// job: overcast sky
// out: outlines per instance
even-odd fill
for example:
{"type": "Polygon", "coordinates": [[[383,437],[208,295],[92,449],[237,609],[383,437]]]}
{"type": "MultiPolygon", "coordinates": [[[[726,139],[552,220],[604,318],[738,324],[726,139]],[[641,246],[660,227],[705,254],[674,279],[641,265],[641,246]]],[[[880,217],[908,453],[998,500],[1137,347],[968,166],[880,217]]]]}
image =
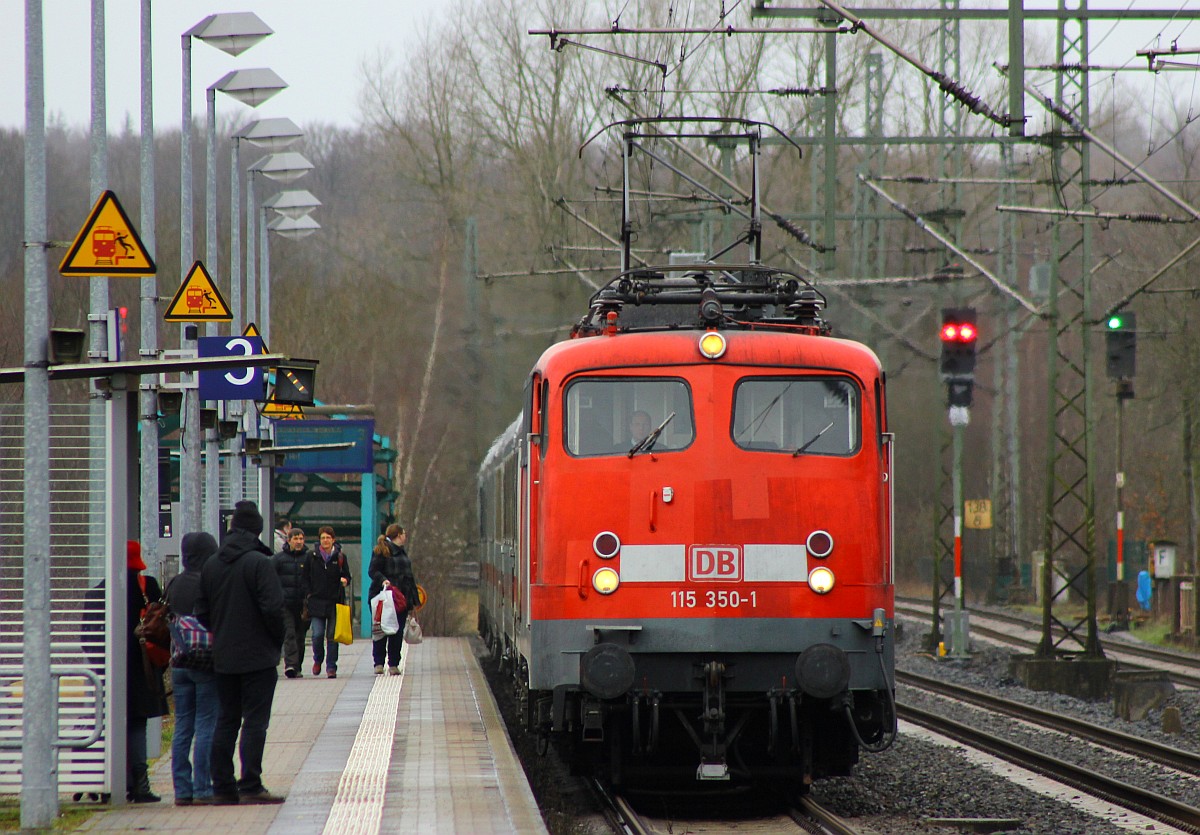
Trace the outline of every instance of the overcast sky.
{"type": "MultiPolygon", "coordinates": [[[[240,122],[268,116],[287,116],[302,125],[316,121],[355,125],[363,59],[385,49],[402,56],[423,22],[435,17],[445,4],[436,0],[231,0],[217,4],[211,0],[154,0],[152,14],[155,124],[158,130],[178,129],[181,122],[182,34],[211,12],[253,11],[275,32],[236,58],[195,40],[192,48],[193,108],[202,118],[205,88],[233,69],[270,67],[290,86],[255,110],[218,94],[218,113],[240,122]]],[[[86,128],[90,120],[91,62],[91,0],[43,0],[47,119],[60,115],[68,124],[86,128]]],[[[106,26],[108,117],[110,132],[118,132],[128,117],[137,132],[140,124],[140,0],[109,0],[105,5],[106,26]]],[[[0,0],[5,15],[0,31],[0,127],[24,127],[24,3],[19,0],[0,0]]]]}
{"type": "MultiPolygon", "coordinates": [[[[255,11],[276,33],[236,58],[203,43],[193,42],[193,110],[203,119],[204,89],[232,69],[266,67],[274,70],[291,86],[255,110],[219,94],[218,114],[239,124],[254,118],[286,116],[303,125],[317,121],[349,126],[357,124],[363,60],[384,50],[401,59],[415,41],[419,29],[442,14],[452,0],[232,0],[228,4],[205,0],[155,0],[153,7],[155,122],[158,130],[177,129],[181,121],[181,34],[210,13],[225,11],[255,11]]],[[[47,119],[62,118],[67,124],[86,128],[90,118],[91,0],[44,0],[47,119]]],[[[120,131],[127,118],[138,131],[140,91],[139,0],[110,0],[106,3],[108,118],[111,133],[120,131]]],[[[1093,61],[1145,66],[1133,53],[1151,44],[1160,32],[1163,48],[1176,38],[1181,46],[1200,46],[1200,23],[1174,22],[1122,23],[1119,34],[1110,34],[1111,22],[1092,24],[1093,61]]],[[[0,127],[24,127],[24,3],[19,0],[0,0],[6,16],[0,31],[0,127]]],[[[1200,0],[1092,0],[1090,6],[1136,11],[1140,8],[1200,9],[1200,0]]],[[[1164,77],[1156,87],[1148,72],[1136,79],[1151,98],[1163,89],[1164,77]]],[[[1170,81],[1176,84],[1200,83],[1200,73],[1173,73],[1170,81]]],[[[717,0],[693,0],[692,15],[698,19],[695,9],[718,8],[717,0]]],[[[1053,7],[1052,0],[1026,0],[1026,7],[1053,7]]],[[[929,6],[934,0],[912,0],[912,5],[929,6]]],[[[813,5],[800,0],[777,5],[813,5]]],[[[963,7],[982,5],[972,0],[963,7]]],[[[987,5],[1003,7],[1001,0],[987,5]]]]}

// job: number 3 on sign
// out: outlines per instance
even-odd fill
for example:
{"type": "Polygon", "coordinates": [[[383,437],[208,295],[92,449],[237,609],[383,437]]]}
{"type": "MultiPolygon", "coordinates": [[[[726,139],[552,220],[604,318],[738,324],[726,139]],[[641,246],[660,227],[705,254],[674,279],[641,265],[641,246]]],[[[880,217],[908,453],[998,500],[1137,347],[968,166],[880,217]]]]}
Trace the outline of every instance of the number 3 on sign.
{"type": "MultiPolygon", "coordinates": [[[[226,349],[232,354],[236,354],[239,348],[246,357],[256,354],[255,346],[246,338],[240,337],[231,339],[225,343],[226,349]]],[[[243,386],[247,385],[254,379],[255,369],[246,367],[240,375],[232,372],[225,372],[224,377],[231,385],[243,386]]]]}
{"type": "Polygon", "coordinates": [[[978,499],[976,500],[965,500],[964,505],[964,528],[984,530],[992,528],[992,512],[990,499],[978,499]]]}

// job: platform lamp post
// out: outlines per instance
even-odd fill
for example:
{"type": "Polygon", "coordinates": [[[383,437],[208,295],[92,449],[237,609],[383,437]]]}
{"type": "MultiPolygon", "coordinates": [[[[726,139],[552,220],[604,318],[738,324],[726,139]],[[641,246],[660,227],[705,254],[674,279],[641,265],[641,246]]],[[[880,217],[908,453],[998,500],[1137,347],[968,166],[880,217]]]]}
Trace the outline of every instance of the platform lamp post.
{"type": "MultiPolygon", "coordinates": [[[[302,238],[319,229],[320,225],[307,214],[320,205],[318,200],[306,191],[283,192],[265,203],[262,209],[261,242],[261,322],[264,339],[269,339],[270,325],[270,257],[269,234],[274,233],[287,238],[302,238]],[[281,215],[268,222],[267,217],[271,211],[291,213],[281,215]]],[[[274,490],[273,467],[265,471],[259,481],[260,497],[260,506],[274,508],[274,490]]]]}
{"type": "Polygon", "coordinates": [[[241,144],[244,141],[270,154],[278,153],[296,142],[305,134],[291,119],[284,117],[258,119],[249,122],[232,135],[232,157],[230,190],[231,198],[230,267],[230,300],[233,311],[233,332],[240,334],[249,320],[243,317],[243,301],[241,237],[241,144]]]}
{"type": "MultiPolygon", "coordinates": [[[[273,70],[264,68],[232,70],[206,89],[206,114],[207,140],[205,201],[206,223],[206,265],[214,281],[218,280],[218,250],[216,188],[216,93],[220,91],[246,105],[255,108],[288,86],[273,70]]],[[[220,430],[215,427],[206,431],[205,502],[206,511],[204,522],[206,530],[215,531],[220,530],[220,430]]],[[[206,336],[217,336],[217,323],[206,323],[206,336]]]]}
{"type": "MultiPolygon", "coordinates": [[[[256,271],[256,243],[261,239],[265,258],[266,248],[266,232],[264,224],[260,233],[260,214],[262,209],[255,195],[255,176],[260,175],[281,183],[291,182],[308,173],[313,167],[312,163],[298,152],[281,152],[265,156],[248,167],[246,215],[246,292],[247,318],[255,322],[257,292],[256,271]]],[[[259,505],[264,513],[264,518],[273,513],[273,487],[270,467],[259,475],[259,505]]],[[[262,427],[258,420],[248,420],[249,437],[262,437],[262,427]]],[[[260,329],[265,342],[269,343],[269,322],[259,321],[260,329]]]]}
{"type": "MultiPolygon", "coordinates": [[[[25,364],[23,415],[25,424],[22,535],[24,548],[22,610],[25,625],[23,667],[24,705],[50,704],[56,697],[51,671],[50,580],[50,478],[49,377],[46,335],[49,331],[49,287],[47,279],[47,247],[38,243],[47,241],[47,187],[45,125],[45,89],[42,0],[25,0],[25,53],[24,240],[24,359],[25,364]]],[[[29,711],[21,728],[22,762],[19,821],[24,829],[49,829],[59,812],[55,741],[58,730],[44,712],[29,711]]]]}
{"type": "MultiPolygon", "coordinates": [[[[230,192],[231,196],[230,249],[230,299],[233,315],[232,334],[242,334],[247,322],[243,317],[243,292],[241,226],[241,142],[245,141],[269,153],[277,153],[303,137],[303,131],[288,117],[276,117],[256,120],[249,122],[232,135],[231,172],[230,192]]],[[[234,504],[244,498],[244,471],[245,459],[240,456],[242,433],[234,439],[234,475],[231,481],[231,500],[234,504]]],[[[230,418],[240,423],[246,410],[244,401],[230,401],[230,418]]]]}
{"type": "Polygon", "coordinates": [[[264,214],[264,232],[261,243],[261,257],[260,309],[263,340],[270,340],[271,305],[269,232],[285,238],[296,239],[306,237],[320,228],[320,224],[310,217],[311,212],[321,205],[321,201],[306,190],[281,191],[263,203],[264,211],[275,211],[279,215],[268,222],[264,214]]]}
{"type": "MultiPolygon", "coordinates": [[[[260,159],[248,167],[246,228],[247,234],[247,272],[246,295],[247,319],[255,321],[257,297],[257,273],[255,269],[255,245],[265,239],[265,231],[260,233],[259,214],[262,208],[255,196],[255,175],[260,175],[279,183],[290,183],[303,176],[313,169],[313,164],[298,152],[284,152],[271,154],[260,159]]],[[[258,322],[265,341],[269,342],[269,325],[264,322],[258,322]]]]}
{"type": "MultiPolygon", "coordinates": [[[[191,140],[192,101],[191,40],[195,38],[211,45],[235,57],[274,32],[253,12],[234,12],[209,15],[181,35],[182,61],[182,90],[180,250],[181,280],[193,264],[192,171],[191,140]]],[[[180,495],[181,512],[174,529],[181,532],[199,529],[201,513],[200,448],[198,441],[200,416],[197,388],[186,388],[183,413],[184,443],[181,449],[180,495]]],[[[181,329],[180,349],[187,350],[194,339],[195,325],[184,325],[181,329]]]]}

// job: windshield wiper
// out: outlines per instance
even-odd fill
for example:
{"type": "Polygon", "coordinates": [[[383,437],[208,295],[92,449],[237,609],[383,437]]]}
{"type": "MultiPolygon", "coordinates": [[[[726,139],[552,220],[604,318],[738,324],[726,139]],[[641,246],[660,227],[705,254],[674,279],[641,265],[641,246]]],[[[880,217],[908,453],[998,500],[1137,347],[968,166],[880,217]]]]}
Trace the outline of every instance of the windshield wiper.
{"type": "Polygon", "coordinates": [[[648,435],[636,444],[629,450],[628,457],[631,458],[635,455],[641,452],[649,452],[657,441],[663,431],[668,424],[674,417],[676,413],[672,411],[661,424],[648,435]]]}
{"type": "Polygon", "coordinates": [[[762,409],[758,415],[753,418],[741,432],[736,433],[735,438],[741,438],[748,432],[757,430],[766,419],[770,412],[787,392],[788,392],[794,383],[788,383],[788,385],[784,388],[762,409]]]}
{"type": "Polygon", "coordinates": [[[797,457],[803,453],[827,431],[834,426],[834,421],[830,421],[826,426],[810,439],[793,452],[793,457],[797,457]]]}

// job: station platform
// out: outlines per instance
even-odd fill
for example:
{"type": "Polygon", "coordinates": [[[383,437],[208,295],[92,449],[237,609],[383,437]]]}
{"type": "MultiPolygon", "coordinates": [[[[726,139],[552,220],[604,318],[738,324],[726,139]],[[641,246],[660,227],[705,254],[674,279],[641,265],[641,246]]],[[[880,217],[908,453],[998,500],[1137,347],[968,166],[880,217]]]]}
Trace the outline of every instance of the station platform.
{"type": "Polygon", "coordinates": [[[404,647],[404,674],[374,676],[370,640],[360,639],[341,649],[337,679],[320,677],[279,678],[265,752],[263,782],[270,791],[288,796],[285,804],[272,806],[174,806],[169,750],[151,766],[152,789],[163,797],[162,803],[124,806],[98,812],[76,830],[82,832],[123,832],[218,833],[299,835],[364,833],[546,833],[546,828],[468,638],[427,638],[421,645],[404,647]]]}

